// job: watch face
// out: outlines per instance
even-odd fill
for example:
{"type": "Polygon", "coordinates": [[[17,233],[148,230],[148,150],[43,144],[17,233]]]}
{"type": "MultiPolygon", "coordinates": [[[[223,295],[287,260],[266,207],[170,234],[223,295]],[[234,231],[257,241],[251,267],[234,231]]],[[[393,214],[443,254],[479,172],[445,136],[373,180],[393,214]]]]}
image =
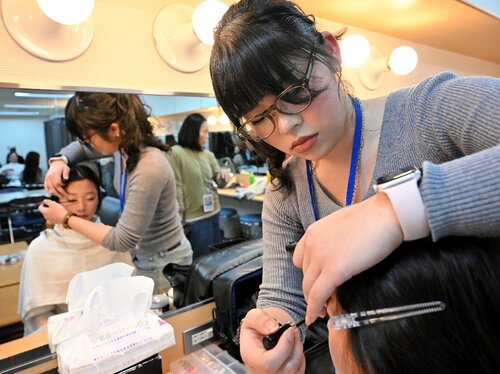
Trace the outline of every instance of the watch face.
{"type": "Polygon", "coordinates": [[[389,174],[383,176],[377,179],[377,184],[383,184],[403,177],[416,172],[419,169],[413,166],[411,166],[401,169],[397,170],[389,174]]]}

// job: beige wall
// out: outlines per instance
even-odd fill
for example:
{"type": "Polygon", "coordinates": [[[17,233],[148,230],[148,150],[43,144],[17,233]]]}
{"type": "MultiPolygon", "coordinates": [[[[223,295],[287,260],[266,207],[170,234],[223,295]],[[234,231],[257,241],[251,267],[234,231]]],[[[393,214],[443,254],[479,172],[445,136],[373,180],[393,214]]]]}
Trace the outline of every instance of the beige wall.
{"type": "MultiPolygon", "coordinates": [[[[344,68],[343,73],[344,77],[350,82],[354,89],[356,95],[362,98],[366,98],[380,96],[388,93],[398,88],[415,84],[424,78],[438,73],[444,71],[452,71],[460,75],[488,75],[500,77],[500,65],[490,62],[434,48],[381,34],[367,30],[354,27],[348,27],[345,36],[352,34],[362,34],[368,39],[371,45],[376,47],[380,51],[383,56],[389,56],[393,49],[402,45],[407,45],[413,47],[417,52],[419,56],[419,63],[413,72],[406,76],[398,76],[390,72],[386,73],[385,79],[381,87],[375,91],[369,90],[362,85],[359,79],[357,69],[344,68]]],[[[320,31],[328,30],[334,33],[342,29],[343,25],[330,21],[322,19],[317,19],[320,31]]]]}
{"type": "MultiPolygon", "coordinates": [[[[17,45],[10,36],[2,22],[0,26],[0,83],[18,84],[22,86],[35,88],[56,87],[83,87],[125,89],[156,93],[190,92],[207,93],[211,92],[208,67],[198,72],[188,74],[176,72],[166,64],[155,49],[152,33],[154,20],[158,12],[166,5],[175,1],[155,0],[96,0],[93,14],[95,29],[94,39],[86,52],[73,60],[64,62],[56,62],[46,61],[33,56],[17,45]]],[[[183,0],[182,3],[196,5],[198,1],[183,0]]]]}
{"type": "MultiPolygon", "coordinates": [[[[97,0],[95,4],[94,14],[95,32],[92,44],[84,54],[70,61],[62,62],[52,62],[43,60],[33,56],[17,45],[10,36],[2,23],[0,27],[0,85],[7,86],[15,85],[34,88],[84,87],[91,88],[106,88],[153,93],[193,93],[210,94],[211,90],[208,66],[196,73],[181,73],[169,67],[163,60],[155,49],[152,34],[153,25],[156,14],[166,5],[176,1],[164,0],[97,0]]],[[[349,32],[361,31],[383,54],[388,55],[392,49],[402,44],[409,44],[419,52],[420,62],[416,70],[407,77],[399,77],[389,72],[382,87],[375,91],[370,91],[361,86],[355,70],[345,69],[345,76],[352,84],[356,93],[361,97],[369,97],[384,94],[396,88],[413,84],[426,77],[444,70],[451,70],[463,75],[489,75],[500,76],[500,65],[436,49],[356,28],[350,28],[349,32]]],[[[341,26],[330,21],[319,20],[322,29],[336,30],[341,26]]],[[[199,1],[193,0],[177,1],[195,6],[199,1]]]]}

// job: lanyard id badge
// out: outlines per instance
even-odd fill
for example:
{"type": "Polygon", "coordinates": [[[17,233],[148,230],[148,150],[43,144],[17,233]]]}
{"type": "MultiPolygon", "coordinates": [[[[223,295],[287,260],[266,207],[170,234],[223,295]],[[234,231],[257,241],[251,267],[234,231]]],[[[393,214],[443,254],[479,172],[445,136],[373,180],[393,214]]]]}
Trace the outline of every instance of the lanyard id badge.
{"type": "Polygon", "coordinates": [[[214,197],[213,193],[205,193],[203,196],[203,209],[204,213],[210,212],[214,210],[214,197]]]}

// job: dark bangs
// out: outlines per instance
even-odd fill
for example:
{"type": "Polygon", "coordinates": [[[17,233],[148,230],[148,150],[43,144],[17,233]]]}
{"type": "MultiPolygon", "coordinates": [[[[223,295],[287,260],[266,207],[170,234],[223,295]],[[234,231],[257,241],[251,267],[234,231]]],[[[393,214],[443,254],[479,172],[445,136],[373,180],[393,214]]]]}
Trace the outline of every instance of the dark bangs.
{"type": "Polygon", "coordinates": [[[303,66],[297,62],[307,61],[314,49],[320,61],[328,61],[322,35],[315,29],[313,20],[295,8],[293,4],[287,1],[273,3],[272,7],[253,6],[250,0],[239,6],[237,2],[225,14],[215,32],[215,43],[211,54],[210,71],[214,92],[221,107],[235,125],[240,126],[239,118],[257,105],[263,97],[270,95],[275,96],[282,92],[288,85],[298,83],[304,76],[303,66]]]}

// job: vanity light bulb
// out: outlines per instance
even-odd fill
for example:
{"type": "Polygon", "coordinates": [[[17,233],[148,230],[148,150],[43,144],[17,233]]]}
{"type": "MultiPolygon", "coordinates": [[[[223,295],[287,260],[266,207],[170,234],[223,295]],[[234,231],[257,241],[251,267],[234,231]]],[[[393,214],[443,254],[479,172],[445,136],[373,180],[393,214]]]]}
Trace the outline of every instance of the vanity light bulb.
{"type": "Polygon", "coordinates": [[[223,114],[219,117],[219,122],[223,125],[228,125],[230,122],[228,117],[225,113],[223,114]]]}
{"type": "Polygon", "coordinates": [[[193,13],[192,22],[194,32],[201,42],[210,46],[214,44],[213,32],[215,27],[218,23],[228,8],[228,5],[218,0],[206,0],[197,6],[193,13]]]}
{"type": "Polygon", "coordinates": [[[391,70],[397,75],[406,75],[414,70],[418,62],[418,56],[416,51],[412,48],[408,46],[401,46],[393,50],[389,58],[388,64],[391,70]]]}
{"type": "Polygon", "coordinates": [[[209,115],[207,118],[207,123],[212,126],[216,124],[217,123],[217,119],[216,116],[212,115],[209,115]]]}
{"type": "Polygon", "coordinates": [[[91,15],[94,5],[94,0],[35,0],[45,15],[54,21],[66,25],[75,25],[83,22],[91,15]]]}
{"type": "Polygon", "coordinates": [[[371,51],[371,47],[368,41],[365,37],[361,35],[356,34],[354,35],[350,35],[340,42],[341,54],[342,60],[342,64],[350,68],[357,68],[364,64],[368,59],[370,55],[371,51]]]}

